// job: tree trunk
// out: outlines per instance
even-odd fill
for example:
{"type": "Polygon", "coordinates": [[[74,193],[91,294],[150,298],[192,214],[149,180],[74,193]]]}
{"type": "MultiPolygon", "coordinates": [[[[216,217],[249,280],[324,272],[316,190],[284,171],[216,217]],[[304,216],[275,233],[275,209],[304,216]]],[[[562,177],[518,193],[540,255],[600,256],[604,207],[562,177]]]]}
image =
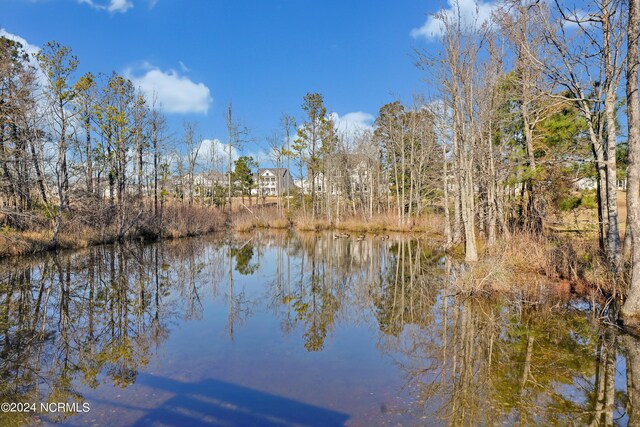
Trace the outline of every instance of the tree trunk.
{"type": "MultiPolygon", "coordinates": [[[[628,401],[626,411],[629,417],[628,422],[628,426],[640,426],[640,344],[637,339],[629,335],[624,335],[620,337],[624,344],[627,363],[626,372],[627,370],[627,393],[628,401]]],[[[637,3],[637,0],[630,0],[630,2],[637,3]]],[[[636,28],[638,27],[636,20],[636,28]]]]}
{"type": "Polygon", "coordinates": [[[449,208],[448,173],[447,163],[446,143],[443,138],[442,145],[443,167],[443,200],[444,222],[444,234],[446,243],[446,247],[449,248],[452,244],[452,239],[449,208]]]}
{"type": "Polygon", "coordinates": [[[91,195],[93,192],[93,167],[91,147],[91,133],[90,116],[88,112],[86,112],[85,125],[86,140],[85,149],[85,153],[87,165],[86,170],[86,180],[87,190],[91,195]]]}
{"type": "MultiPolygon", "coordinates": [[[[68,183],[66,157],[66,124],[64,119],[61,124],[61,129],[56,169],[58,201],[58,210],[52,238],[51,245],[53,248],[57,248],[58,244],[58,239],[62,223],[63,215],[66,206],[65,199],[66,188],[68,183]]],[[[62,103],[60,103],[60,117],[64,117],[65,112],[62,103]]]]}
{"type": "Polygon", "coordinates": [[[608,227],[607,232],[608,259],[612,272],[617,273],[620,267],[621,253],[621,245],[618,224],[617,193],[616,154],[616,124],[615,109],[617,82],[615,66],[612,49],[611,11],[608,2],[603,9],[602,25],[603,25],[606,90],[605,97],[605,115],[607,127],[606,149],[605,153],[606,159],[607,194],[608,227]]]}
{"type": "Polygon", "coordinates": [[[43,203],[46,204],[48,203],[47,193],[39,157],[38,156],[35,149],[35,141],[32,140],[30,144],[31,148],[31,152],[32,160],[36,173],[36,177],[41,195],[43,203]]]}
{"type": "Polygon", "coordinates": [[[627,206],[628,222],[627,227],[631,227],[631,270],[629,290],[626,300],[621,309],[620,315],[625,324],[640,326],[640,177],[640,108],[638,92],[638,47],[640,0],[629,0],[628,48],[627,69],[627,84],[626,88],[628,120],[628,145],[629,157],[627,171],[627,206]]]}

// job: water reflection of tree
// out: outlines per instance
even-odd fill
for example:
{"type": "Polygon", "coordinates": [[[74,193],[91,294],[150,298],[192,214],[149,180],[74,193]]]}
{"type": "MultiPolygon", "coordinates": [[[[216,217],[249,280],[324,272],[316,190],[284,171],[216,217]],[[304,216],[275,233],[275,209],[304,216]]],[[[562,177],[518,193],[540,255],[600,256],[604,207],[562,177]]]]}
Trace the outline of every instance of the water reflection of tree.
{"type": "Polygon", "coordinates": [[[255,248],[250,239],[237,246],[233,245],[230,247],[231,255],[235,260],[235,270],[242,275],[252,275],[258,270],[260,266],[258,262],[253,262],[255,248]]]}
{"type": "MultiPolygon", "coordinates": [[[[202,266],[212,259],[211,253],[202,255],[201,246],[174,245],[95,247],[80,253],[49,255],[36,262],[26,260],[3,264],[0,273],[0,392],[2,401],[81,401],[82,397],[76,389],[78,380],[94,388],[105,380],[123,388],[134,382],[138,374],[147,364],[155,348],[166,339],[170,320],[198,305],[198,283],[207,283],[202,278],[202,266]]],[[[0,426],[29,421],[10,414],[2,414],[0,426]]]]}
{"type": "Polygon", "coordinates": [[[432,271],[437,269],[442,254],[429,248],[424,242],[400,239],[396,242],[373,238],[361,240],[351,239],[334,239],[331,234],[314,234],[292,237],[285,234],[275,237],[275,253],[276,277],[270,289],[270,305],[282,319],[283,330],[287,332],[299,325],[303,331],[304,347],[310,351],[321,351],[340,318],[354,322],[368,320],[368,314],[373,309],[380,321],[380,328],[388,330],[412,319],[416,323],[427,323],[425,305],[432,304],[437,292],[432,271]]]}
{"type": "Polygon", "coordinates": [[[377,288],[372,291],[373,300],[380,329],[384,334],[397,337],[407,325],[417,325],[423,328],[433,321],[432,307],[440,290],[443,276],[439,262],[443,255],[441,251],[437,251],[420,240],[399,240],[390,247],[389,266],[380,281],[377,288]]]}
{"type": "MultiPolygon", "coordinates": [[[[406,391],[414,404],[396,411],[387,407],[389,416],[408,416],[412,419],[437,419],[452,425],[502,424],[611,425],[624,413],[625,392],[615,392],[615,370],[618,344],[617,331],[599,325],[565,301],[553,301],[548,305],[519,306],[503,301],[483,301],[454,296],[457,267],[439,251],[419,240],[401,239],[386,243],[370,239],[363,241],[335,239],[325,235],[311,235],[300,239],[300,243],[286,244],[288,257],[296,261],[292,290],[281,284],[290,282],[290,277],[276,278],[273,302],[282,301],[283,306],[290,300],[296,315],[295,319],[304,331],[304,346],[309,350],[321,350],[328,335],[343,315],[351,322],[357,321],[360,312],[373,309],[380,333],[380,348],[394,360],[405,374],[406,391]]],[[[632,367],[632,357],[628,357],[628,373],[636,374],[632,367]]],[[[286,267],[276,270],[291,273],[286,267]]]]}
{"type": "MultiPolygon", "coordinates": [[[[191,239],[144,247],[136,245],[94,248],[81,253],[50,255],[36,261],[13,261],[0,265],[0,393],[5,401],[81,400],[76,387],[79,381],[94,387],[105,381],[124,387],[133,382],[168,335],[168,326],[177,318],[201,318],[206,297],[228,297],[230,336],[238,323],[247,318],[258,301],[255,292],[245,292],[246,274],[262,279],[263,267],[275,267],[275,279],[264,288],[270,308],[280,317],[283,332],[299,331],[307,351],[322,351],[338,325],[365,322],[379,335],[379,348],[400,368],[407,386],[402,391],[412,403],[398,408],[388,404],[384,417],[437,420],[452,425],[483,424],[640,425],[640,347],[631,337],[619,335],[615,330],[598,326],[566,302],[559,300],[553,310],[542,305],[521,306],[495,301],[480,301],[453,295],[457,266],[423,241],[407,239],[335,239],[329,234],[292,235],[271,233],[244,239],[206,241],[191,239]],[[628,390],[615,390],[616,360],[625,356],[628,390]],[[228,289],[218,288],[228,274],[228,289]]],[[[2,418],[0,414],[0,426],[29,420],[2,418]]]]}
{"type": "Polygon", "coordinates": [[[638,339],[630,336],[621,336],[620,340],[622,344],[623,351],[626,357],[626,369],[627,391],[627,396],[625,408],[628,419],[628,426],[640,426],[640,343],[638,339]]]}
{"type": "Polygon", "coordinates": [[[303,329],[304,348],[310,351],[320,351],[324,348],[327,337],[334,329],[337,316],[344,301],[348,299],[346,294],[349,289],[349,279],[358,272],[358,268],[350,269],[349,261],[355,259],[348,256],[352,248],[347,242],[337,241],[326,235],[300,236],[299,245],[293,248],[293,252],[301,258],[298,264],[296,286],[288,289],[286,300],[290,308],[287,315],[293,310],[293,318],[303,329]]]}
{"type": "Polygon", "coordinates": [[[230,338],[233,342],[235,330],[235,326],[250,317],[253,308],[258,302],[249,297],[247,293],[242,289],[238,290],[234,288],[234,270],[243,276],[251,276],[259,270],[260,266],[258,259],[259,252],[253,243],[254,238],[250,237],[237,240],[230,239],[227,243],[226,254],[227,252],[227,275],[228,289],[227,293],[228,301],[228,310],[227,331],[230,338]],[[235,268],[232,266],[235,259],[235,268]]]}
{"type": "MultiPolygon", "coordinates": [[[[516,308],[502,303],[472,300],[459,297],[439,298],[430,312],[437,312],[436,320],[426,330],[422,327],[405,327],[403,332],[385,341],[386,349],[404,372],[413,404],[406,410],[414,417],[436,418],[453,425],[491,425],[495,424],[544,425],[614,425],[614,403],[620,406],[622,399],[614,394],[616,350],[615,331],[593,325],[584,314],[567,308],[558,312],[540,307],[516,308]]],[[[396,333],[398,328],[388,330],[383,327],[383,333],[396,333]]]]}
{"type": "MultiPolygon", "coordinates": [[[[288,334],[295,328],[296,318],[292,314],[293,293],[292,284],[292,259],[295,253],[299,254],[299,247],[298,240],[293,238],[292,232],[276,232],[265,236],[261,236],[260,244],[265,246],[274,248],[275,264],[275,278],[270,282],[266,283],[266,298],[269,308],[273,310],[276,317],[281,318],[281,329],[283,333],[288,334]]],[[[270,258],[267,263],[271,262],[270,258]]]]}

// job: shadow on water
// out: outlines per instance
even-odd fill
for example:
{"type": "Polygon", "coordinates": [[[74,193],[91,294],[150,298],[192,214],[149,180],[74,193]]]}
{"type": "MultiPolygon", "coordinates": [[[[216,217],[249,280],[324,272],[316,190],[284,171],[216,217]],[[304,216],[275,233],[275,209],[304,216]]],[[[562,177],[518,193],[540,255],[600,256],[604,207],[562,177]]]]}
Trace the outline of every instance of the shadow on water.
{"type": "Polygon", "coordinates": [[[148,413],[136,422],[133,426],[145,426],[159,424],[169,426],[209,426],[216,425],[271,426],[302,425],[309,426],[342,426],[349,418],[346,414],[310,405],[304,403],[221,381],[208,379],[195,383],[187,383],[152,375],[142,374],[138,380],[139,384],[168,391],[176,395],[148,413]]]}
{"type": "MultiPolygon", "coordinates": [[[[197,382],[183,382],[164,377],[148,374],[140,374],[136,383],[158,391],[168,392],[171,397],[155,408],[149,409],[112,400],[93,401],[97,403],[123,411],[143,412],[142,416],[130,424],[134,427],[153,426],[197,427],[218,426],[327,426],[343,426],[350,417],[346,414],[318,407],[287,398],[273,395],[249,388],[213,379],[207,379],[197,382]]],[[[71,427],[80,425],[73,418],[58,425],[71,427]]]]}

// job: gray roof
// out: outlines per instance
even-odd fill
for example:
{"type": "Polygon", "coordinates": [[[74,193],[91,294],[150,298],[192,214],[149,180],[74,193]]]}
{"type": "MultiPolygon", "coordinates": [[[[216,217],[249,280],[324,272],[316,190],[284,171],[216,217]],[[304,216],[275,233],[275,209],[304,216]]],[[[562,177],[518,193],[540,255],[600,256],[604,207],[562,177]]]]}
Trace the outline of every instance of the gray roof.
{"type": "Polygon", "coordinates": [[[262,175],[261,174],[266,171],[269,171],[275,174],[276,174],[279,172],[281,176],[284,176],[287,172],[287,168],[259,168],[258,170],[258,174],[262,175]]]}

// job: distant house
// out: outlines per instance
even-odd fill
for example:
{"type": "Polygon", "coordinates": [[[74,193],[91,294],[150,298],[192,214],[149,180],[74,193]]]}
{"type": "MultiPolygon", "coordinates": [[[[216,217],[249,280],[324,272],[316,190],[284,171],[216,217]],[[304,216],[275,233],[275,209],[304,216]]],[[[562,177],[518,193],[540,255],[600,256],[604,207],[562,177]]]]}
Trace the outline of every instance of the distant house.
{"type": "Polygon", "coordinates": [[[627,190],[627,182],[626,178],[624,179],[617,179],[617,186],[618,190],[625,191],[627,190]]]}
{"type": "Polygon", "coordinates": [[[287,168],[259,168],[257,174],[257,194],[260,196],[276,196],[285,194],[287,190],[295,187],[294,181],[293,181],[287,168]]]}
{"type": "Polygon", "coordinates": [[[193,198],[204,197],[210,197],[213,193],[213,189],[218,186],[226,188],[228,181],[227,175],[212,170],[211,172],[199,173],[194,174],[191,176],[187,174],[181,176],[173,177],[171,180],[175,195],[179,197],[189,197],[189,189],[193,188],[193,198]],[[189,183],[189,179],[193,179],[190,187],[189,183]]]}
{"type": "MultiPolygon", "coordinates": [[[[331,195],[340,195],[345,185],[349,187],[352,194],[357,193],[368,193],[371,182],[371,172],[365,162],[358,162],[349,170],[347,176],[343,175],[342,171],[338,170],[333,172],[330,176],[326,176],[323,172],[318,172],[314,178],[314,182],[315,192],[320,193],[324,193],[328,190],[331,195]]],[[[310,183],[310,179],[306,179],[296,180],[296,186],[303,189],[305,194],[310,194],[312,189],[310,183]]]]}
{"type": "MultiPolygon", "coordinates": [[[[218,185],[226,186],[228,182],[227,175],[216,171],[211,172],[194,174],[193,177],[193,187],[200,187],[209,188],[217,184],[218,185]]],[[[185,174],[185,182],[188,182],[189,176],[185,174]]]]}
{"type": "MultiPolygon", "coordinates": [[[[577,190],[593,190],[597,189],[597,183],[596,179],[589,177],[585,177],[577,180],[574,185],[577,190]]],[[[627,183],[627,179],[616,179],[616,185],[617,189],[621,191],[626,191],[627,183]]]]}
{"type": "Polygon", "coordinates": [[[592,190],[597,188],[597,183],[595,179],[590,177],[579,178],[575,183],[575,188],[578,190],[592,190]]]}
{"type": "Polygon", "coordinates": [[[309,193],[309,181],[306,179],[297,179],[293,181],[295,186],[296,187],[303,190],[304,193],[307,194],[309,193]]]}

